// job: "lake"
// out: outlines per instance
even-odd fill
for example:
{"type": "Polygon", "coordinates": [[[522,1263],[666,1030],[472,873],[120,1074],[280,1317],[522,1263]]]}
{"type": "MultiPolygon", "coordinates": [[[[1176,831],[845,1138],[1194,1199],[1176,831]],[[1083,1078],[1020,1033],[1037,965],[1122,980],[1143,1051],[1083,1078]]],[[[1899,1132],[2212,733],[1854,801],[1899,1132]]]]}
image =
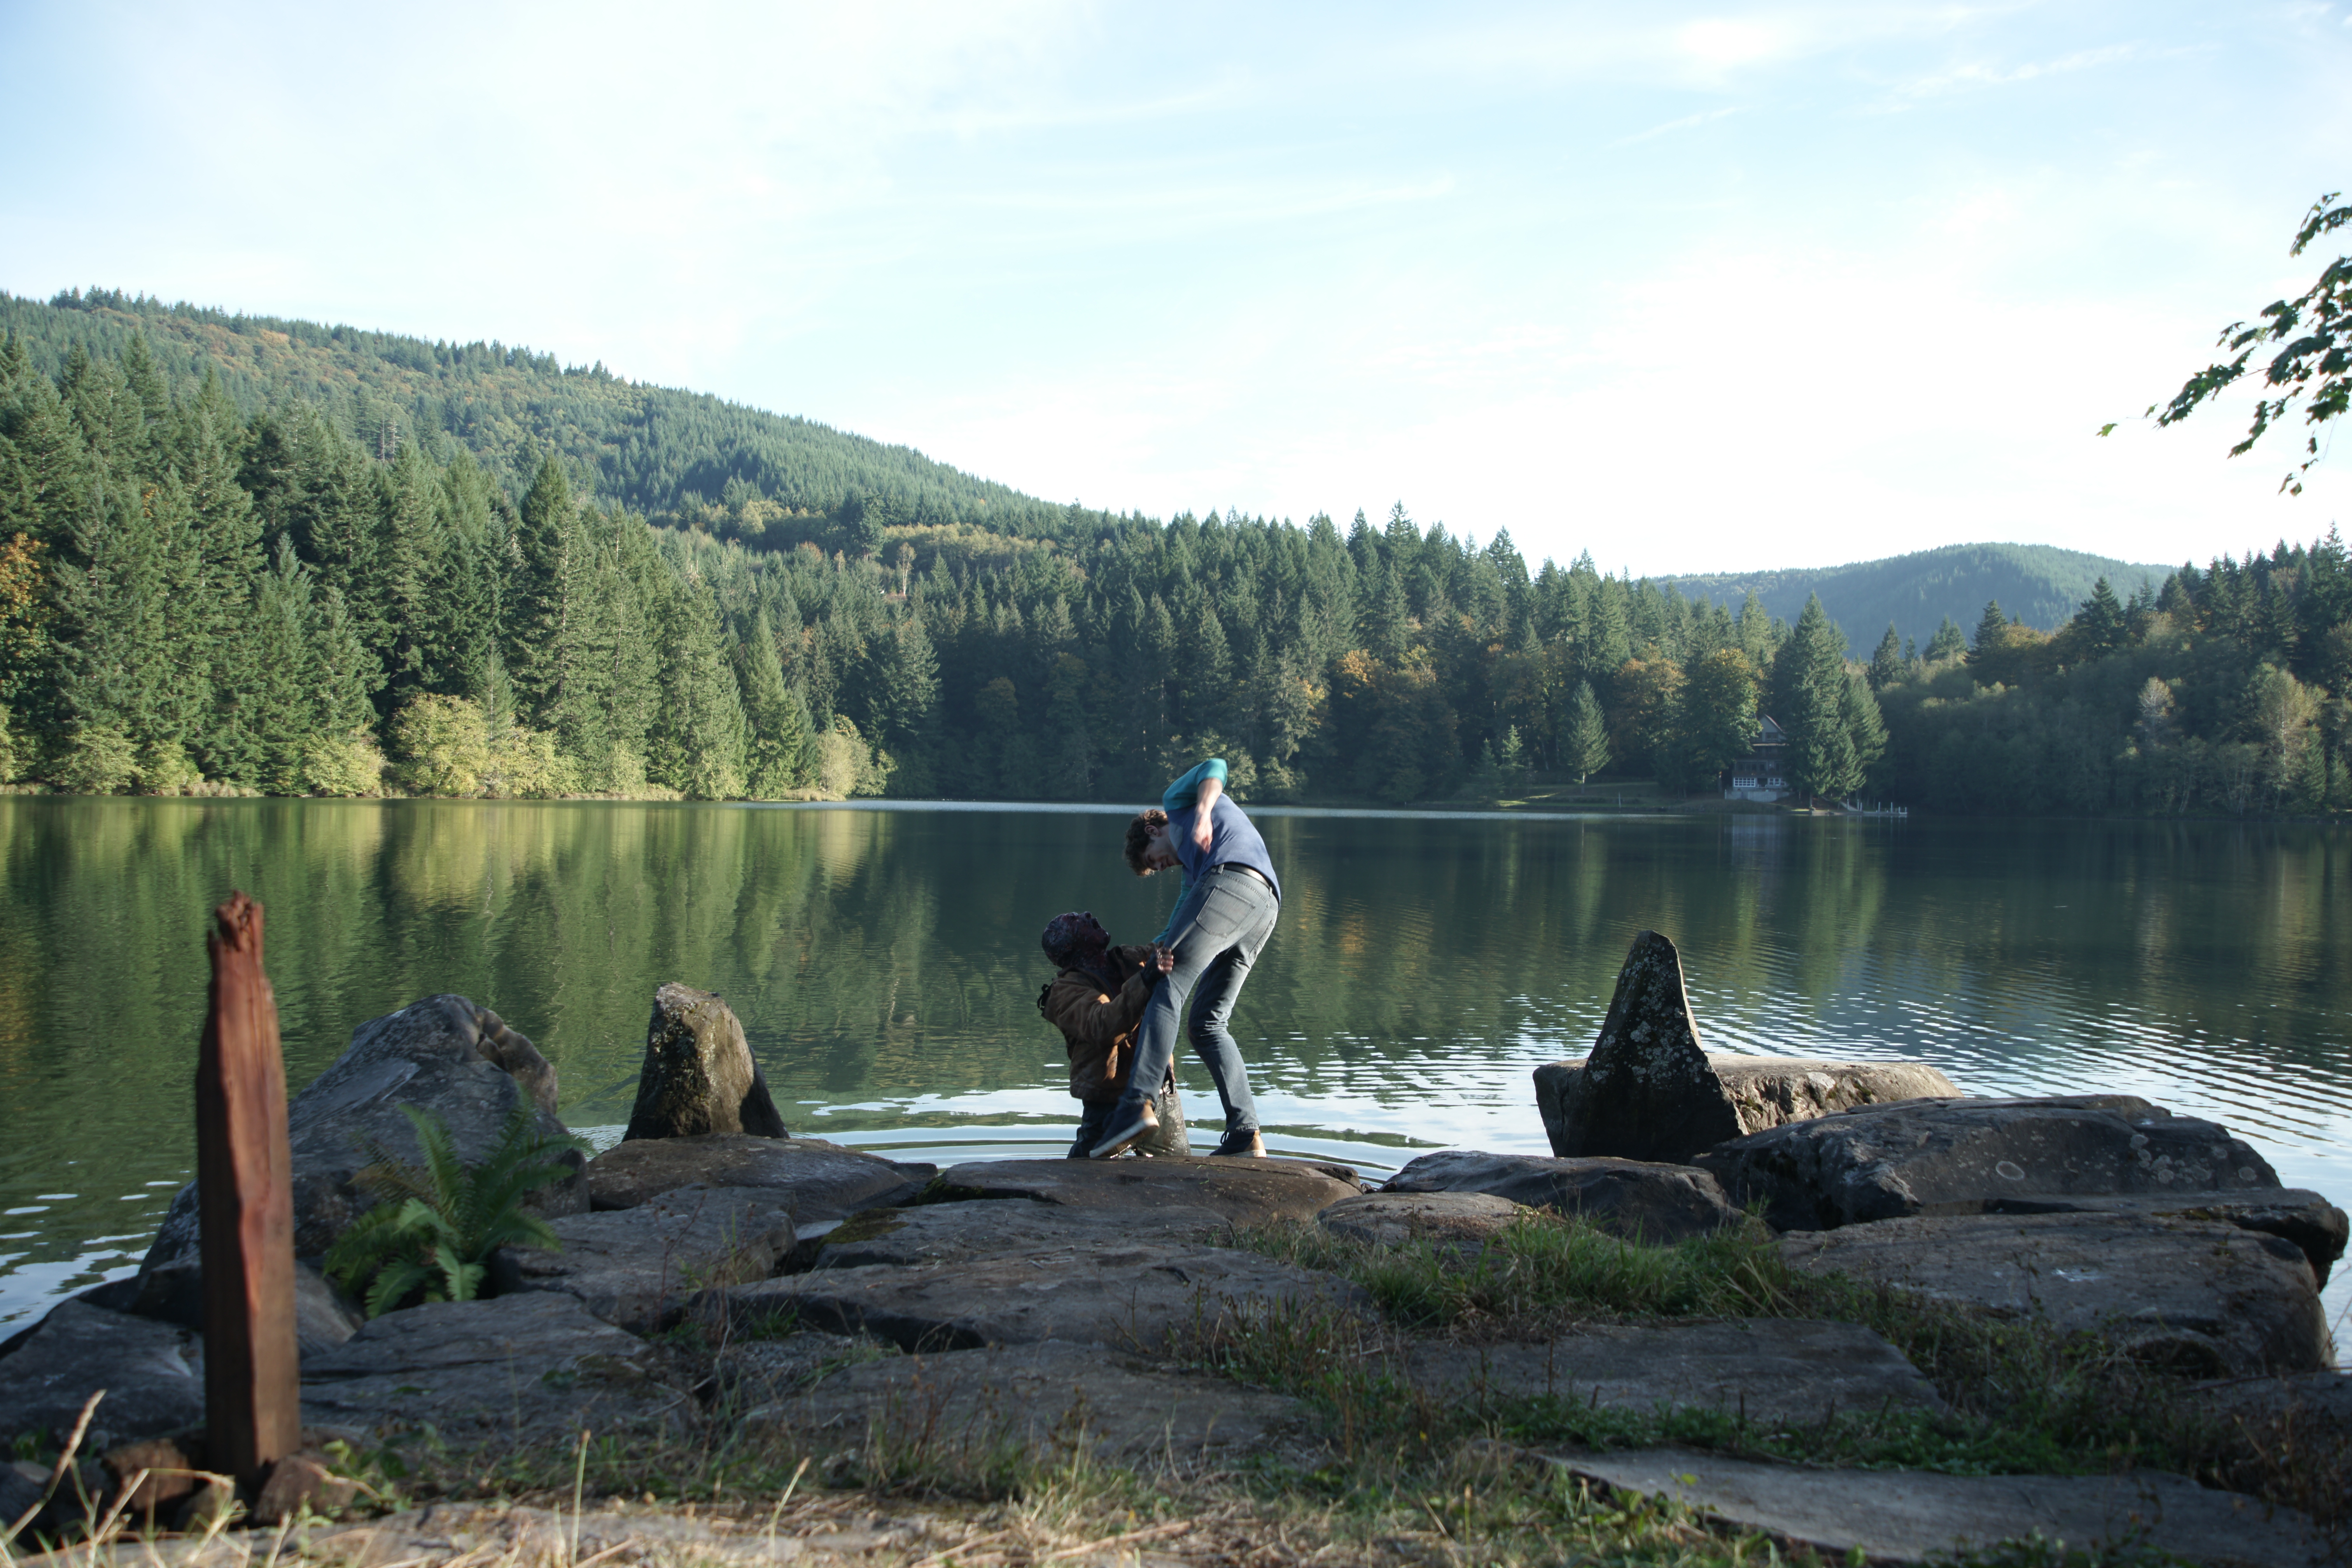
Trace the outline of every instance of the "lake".
{"type": "MultiPolygon", "coordinates": [[[[721,993],[740,1016],[792,1130],[924,1159],[1062,1152],[1074,1121],[1058,1038],[1037,1015],[1040,927],[1060,910],[1091,908],[1119,940],[1148,940],[1174,902],[1174,878],[1133,879],[1118,857],[1125,809],[898,804],[801,807],[567,803],[221,801],[0,796],[0,1054],[9,1133],[0,1152],[0,1322],[134,1267],[169,1197],[192,1171],[191,1079],[205,1003],[206,911],[236,887],[262,900],[290,1082],[297,1089],[335,1058],[356,1025],[434,992],[458,992],[499,1011],[559,1068],[566,1121],[608,1142],[629,1113],[653,988],[671,979],[721,993]]],[[[1973,1094],[2126,1091],[2226,1123],[2268,1155],[2284,1181],[2352,1203],[2352,836],[2322,828],[2214,824],[1946,822],[1756,816],[1548,816],[1260,809],[1255,814],[1284,878],[1285,910],[1234,1020],[1273,1147],[1389,1169],[1433,1146],[1547,1152],[1528,1076],[1535,1065],[1587,1050],[1633,932],[1655,927],[1680,944],[1704,1040],[1715,1051],[1928,1060],[1973,1094]]],[[[1213,1140],[1218,1111],[1204,1072],[1179,1056],[1195,1133],[1213,1140]]],[[[2333,1315],[2352,1304],[2350,1268],[2328,1292],[2333,1315]]]]}

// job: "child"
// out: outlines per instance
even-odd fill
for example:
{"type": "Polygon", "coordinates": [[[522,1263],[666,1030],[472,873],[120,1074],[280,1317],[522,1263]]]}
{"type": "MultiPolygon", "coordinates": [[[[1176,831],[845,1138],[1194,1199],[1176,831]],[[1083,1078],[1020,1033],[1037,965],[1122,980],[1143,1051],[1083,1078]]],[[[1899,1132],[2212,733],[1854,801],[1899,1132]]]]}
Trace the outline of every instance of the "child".
{"type": "MultiPolygon", "coordinates": [[[[1099,1139],[1105,1123],[1127,1087],[1133,1066],[1136,1030],[1158,983],[1174,956],[1146,945],[1111,947],[1108,934],[1089,912],[1075,911],[1057,916],[1041,935],[1041,945],[1059,972],[1038,994],[1039,1012],[1063,1033],[1069,1059],[1070,1093],[1086,1107],[1070,1158],[1087,1158],[1099,1139]]],[[[1180,1155],[1189,1152],[1181,1110],[1171,1067],[1152,1100],[1159,1132],[1133,1145],[1136,1152],[1148,1155],[1180,1155]]]]}

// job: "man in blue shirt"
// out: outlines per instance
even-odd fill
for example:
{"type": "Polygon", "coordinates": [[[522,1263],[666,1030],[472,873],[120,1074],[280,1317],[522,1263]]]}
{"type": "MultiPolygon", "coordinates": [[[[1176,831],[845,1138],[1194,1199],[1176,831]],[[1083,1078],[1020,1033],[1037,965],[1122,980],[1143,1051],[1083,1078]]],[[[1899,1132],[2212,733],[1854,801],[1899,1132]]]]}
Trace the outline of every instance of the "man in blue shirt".
{"type": "Polygon", "coordinates": [[[1274,931],[1280,903],[1280,886],[1263,837],[1224,791],[1226,764],[1210,758],[1173,783],[1163,795],[1161,810],[1140,813],[1129,826],[1125,858],[1138,876],[1181,866],[1185,888],[1156,946],[1173,951],[1173,966],[1156,987],[1139,1026],[1132,1077],[1091,1155],[1110,1159],[1152,1133],[1158,1125],[1148,1096],[1134,1086],[1160,1084],[1172,1059],[1179,1020],[1216,1084],[1226,1121],[1217,1155],[1256,1156],[1265,1154],[1256,1110],[1238,1048],[1227,1026],[1233,1006],[1256,957],[1274,931]]]}

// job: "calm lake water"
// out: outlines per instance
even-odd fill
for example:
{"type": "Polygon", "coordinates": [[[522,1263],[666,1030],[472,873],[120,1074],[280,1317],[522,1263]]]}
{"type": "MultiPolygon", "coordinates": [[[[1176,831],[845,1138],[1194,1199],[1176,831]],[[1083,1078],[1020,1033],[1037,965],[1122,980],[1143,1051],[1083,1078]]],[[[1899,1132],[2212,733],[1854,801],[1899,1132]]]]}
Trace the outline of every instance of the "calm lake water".
{"type": "MultiPolygon", "coordinates": [[[[1060,910],[1090,907],[1120,940],[1148,940],[1174,901],[1173,878],[1132,879],[1118,856],[1124,810],[938,805],[810,807],[435,802],[355,803],[0,797],[0,1051],[7,1132],[0,1147],[0,1322],[132,1267],[194,1158],[189,1086],[204,1005],[205,911],[236,886],[263,900],[290,1080],[298,1089],[336,1057],[356,1025],[434,992],[457,991],[499,1011],[560,1068],[566,1121],[614,1138],[631,1105],[652,990],[671,978],[722,993],[740,1016],[793,1131],[930,1159],[1062,1151],[1074,1121],[1057,1037],[1037,1016],[1038,929],[1060,910]]],[[[1929,1060],[1974,1094],[2125,1090],[2225,1122],[2269,1155],[2284,1182],[2352,1200],[2352,835],[2297,827],[1714,817],[1580,818],[1260,810],[1287,900],[1235,1023],[1276,1150],[1339,1155],[1375,1172],[1443,1145],[1546,1152],[1528,1075],[1534,1065],[1586,1051],[1633,933],[1654,926],[1680,943],[1705,1041],[1717,1051],[1929,1060]]],[[[1195,1131],[1214,1138],[1215,1100],[1198,1065],[1179,1058],[1195,1131]]],[[[2352,1300],[2351,1268],[2328,1293],[2338,1315],[2352,1300]]]]}

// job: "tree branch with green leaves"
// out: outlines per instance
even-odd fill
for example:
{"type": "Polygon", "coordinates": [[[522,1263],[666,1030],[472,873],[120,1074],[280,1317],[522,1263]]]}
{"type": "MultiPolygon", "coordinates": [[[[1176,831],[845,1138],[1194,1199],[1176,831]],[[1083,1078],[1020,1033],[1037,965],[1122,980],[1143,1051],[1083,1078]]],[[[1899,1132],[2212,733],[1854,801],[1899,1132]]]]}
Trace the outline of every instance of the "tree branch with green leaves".
{"type": "MultiPolygon", "coordinates": [[[[2241,321],[2222,329],[2218,343],[2234,358],[2210,365],[2189,379],[2159,416],[2154,405],[2147,411],[2160,428],[2180,421],[2248,374],[2257,350],[2271,344],[2277,348],[2261,373],[2266,394],[2257,399],[2247,436],[2231,449],[2231,458],[2248,452],[2273,425],[2285,421],[2297,399],[2304,399],[2304,423],[2314,429],[2305,440],[2305,458],[2282,481],[2283,492],[2301,494],[2304,476],[2321,455],[2316,427],[2344,414],[2352,404],[2352,256],[2336,258],[2302,296],[2264,306],[2255,325],[2241,321]]],[[[2328,193],[2313,205],[2290,247],[2290,257],[2299,257],[2315,239],[2352,223],[2352,205],[2329,206],[2341,193],[2328,193]]],[[[2098,433],[2104,437],[2116,427],[2111,422],[2098,433]]]]}

